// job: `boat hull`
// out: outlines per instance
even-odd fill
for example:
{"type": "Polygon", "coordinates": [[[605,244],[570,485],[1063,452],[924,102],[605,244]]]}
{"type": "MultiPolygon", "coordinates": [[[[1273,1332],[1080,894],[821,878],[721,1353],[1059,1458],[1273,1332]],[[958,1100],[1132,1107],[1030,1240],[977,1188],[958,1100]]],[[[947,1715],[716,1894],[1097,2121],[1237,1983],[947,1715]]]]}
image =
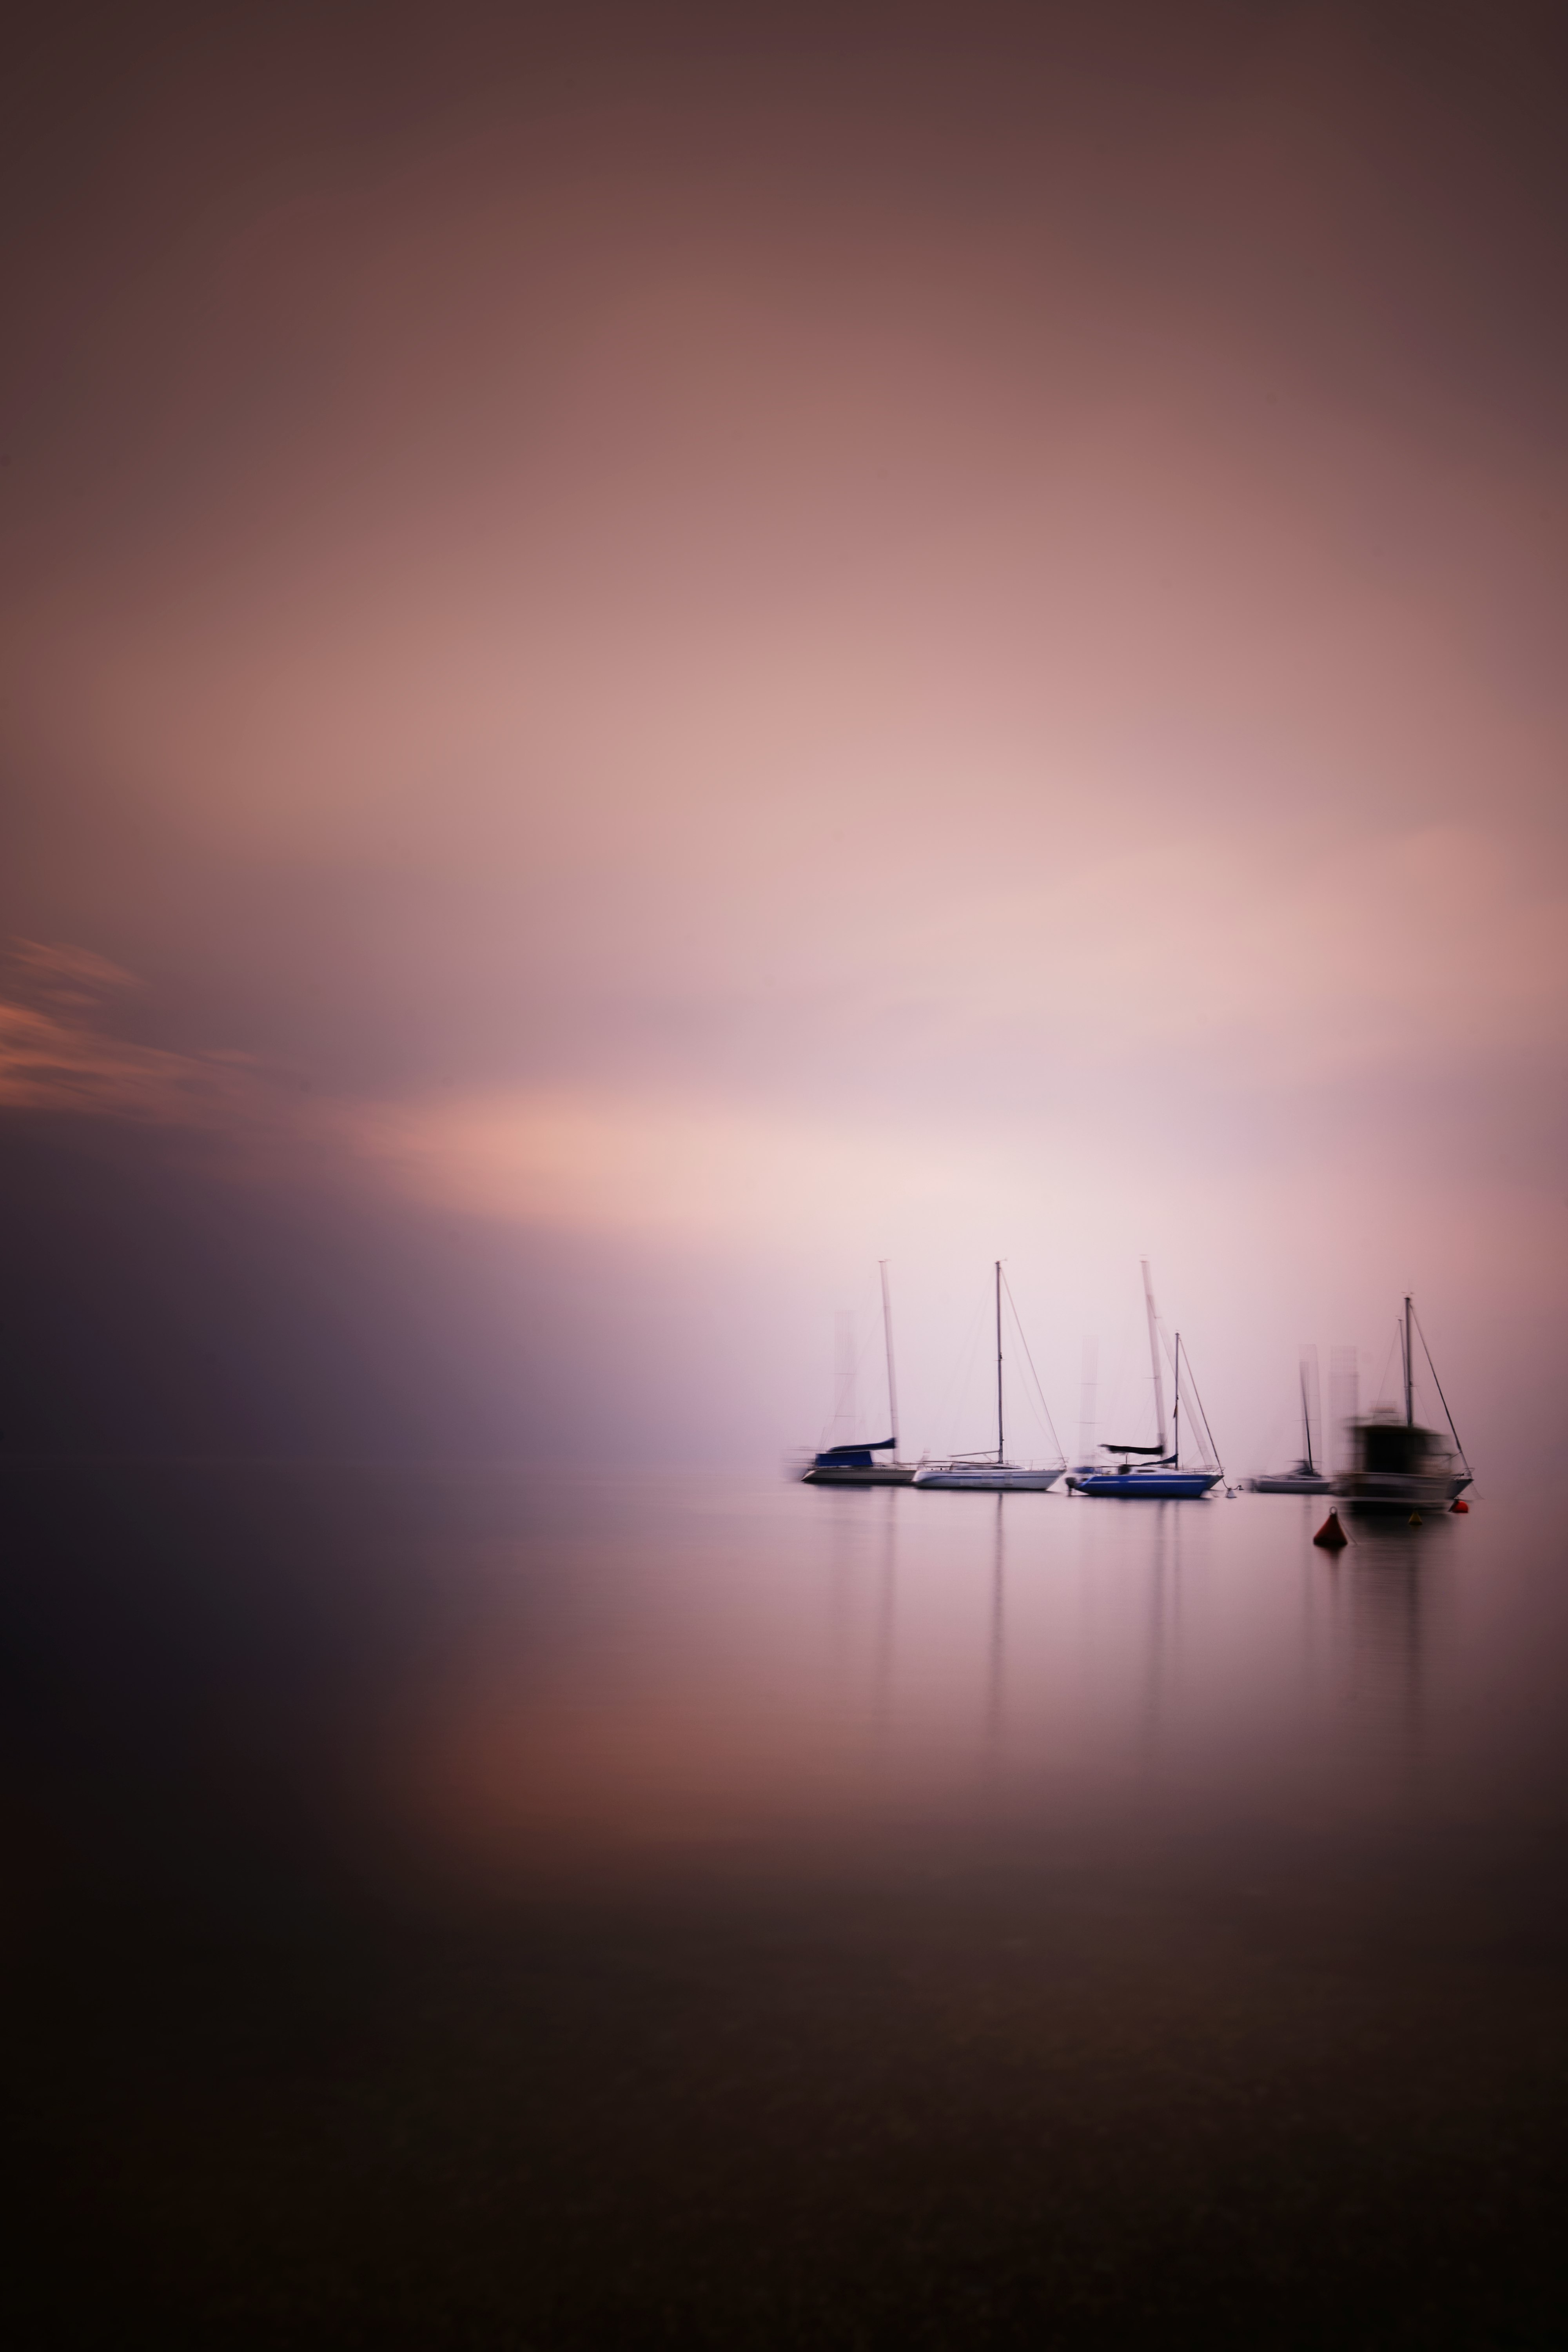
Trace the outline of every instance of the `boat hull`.
{"type": "Polygon", "coordinates": [[[1005,1465],[927,1465],[915,1472],[912,1483],[919,1487],[1000,1493],[1016,1491],[1046,1492],[1061,1475],[1061,1468],[1037,1470],[1005,1465]]]}
{"type": "Polygon", "coordinates": [[[916,1473],[912,1465],[887,1464],[865,1467],[823,1466],[808,1468],[803,1475],[803,1483],[837,1486],[908,1486],[914,1482],[916,1473]]]}
{"type": "Polygon", "coordinates": [[[1074,1492],[1091,1496],[1144,1500],[1200,1499],[1220,1480],[1221,1473],[1158,1470],[1119,1473],[1094,1472],[1070,1478],[1068,1485],[1074,1492]]]}
{"type": "Polygon", "coordinates": [[[1431,1474],[1353,1472],[1335,1480],[1333,1493],[1353,1512],[1360,1514],[1421,1511],[1441,1512],[1455,1496],[1455,1481],[1447,1472],[1431,1474]]]}
{"type": "Polygon", "coordinates": [[[1262,1494],[1312,1495],[1328,1495],[1333,1492],[1332,1482],[1324,1475],[1300,1474],[1279,1474],[1253,1478],[1249,1483],[1251,1491],[1262,1494]]]}

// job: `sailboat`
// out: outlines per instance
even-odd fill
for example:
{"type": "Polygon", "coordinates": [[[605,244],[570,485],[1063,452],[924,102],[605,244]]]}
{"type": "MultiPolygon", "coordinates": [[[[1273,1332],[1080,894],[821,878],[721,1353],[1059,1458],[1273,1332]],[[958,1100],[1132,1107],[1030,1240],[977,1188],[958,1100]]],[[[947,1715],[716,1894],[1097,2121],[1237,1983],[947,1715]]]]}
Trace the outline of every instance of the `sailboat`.
{"type": "Polygon", "coordinates": [[[1004,1423],[1003,1275],[1001,1260],[995,1264],[995,1323],[997,1440],[994,1460],[989,1454],[952,1457],[946,1461],[922,1464],[913,1475],[917,1486],[988,1491],[1047,1491],[1065,1468],[1065,1458],[1044,1469],[1011,1463],[1006,1458],[1004,1423]]]}
{"type": "MultiPolygon", "coordinates": [[[[1274,1494],[1322,1494],[1331,1492],[1331,1481],[1314,1458],[1307,1371],[1307,1356],[1304,1351],[1300,1369],[1303,1444],[1303,1455],[1289,1472],[1266,1474],[1249,1481],[1253,1492],[1274,1494]]],[[[1316,1385],[1316,1350],[1312,1350],[1314,1389],[1316,1385]]]]}
{"type": "MultiPolygon", "coordinates": [[[[1180,1433],[1182,1393],[1182,1351],[1180,1333],[1175,1334],[1174,1401],[1172,1444],[1167,1449],[1163,1383],[1157,1318],[1148,1260],[1142,1261],[1156,1412],[1157,1444],[1105,1444],[1099,1450],[1121,1459],[1109,1466],[1083,1465],[1068,1477],[1068,1489],[1089,1496],[1161,1499],[1199,1498],[1206,1494],[1224,1476],[1222,1469],[1184,1470],[1180,1463],[1180,1433]]],[[[1208,1437],[1207,1423],[1194,1383],[1193,1395],[1197,1419],[1208,1437]]]]}
{"type": "Polygon", "coordinates": [[[890,1301],[887,1261],[879,1261],[890,1434],[889,1440],[854,1442],[819,1451],[803,1475],[805,1483],[842,1486],[910,1485],[914,1480],[914,1466],[898,1461],[898,1420],[890,1301]],[[889,1461],[877,1461],[877,1455],[890,1454],[889,1461]]]}
{"type": "Polygon", "coordinates": [[[1409,1296],[1405,1297],[1399,1331],[1403,1362],[1404,1415],[1386,1408],[1349,1424],[1353,1464],[1333,1480],[1333,1491],[1357,1511],[1443,1509],[1471,1484],[1473,1477],[1409,1296]],[[1415,1415],[1414,1339],[1419,1336],[1453,1443],[1451,1453],[1439,1433],[1417,1425],[1415,1415]]]}

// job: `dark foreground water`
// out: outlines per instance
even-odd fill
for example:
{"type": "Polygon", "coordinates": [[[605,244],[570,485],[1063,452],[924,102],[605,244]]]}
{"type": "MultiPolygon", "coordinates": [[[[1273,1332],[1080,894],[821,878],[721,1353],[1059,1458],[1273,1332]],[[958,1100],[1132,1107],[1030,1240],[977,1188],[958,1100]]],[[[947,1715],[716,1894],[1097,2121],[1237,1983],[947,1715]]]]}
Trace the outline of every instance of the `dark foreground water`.
{"type": "Polygon", "coordinates": [[[1483,1500],[1467,1519],[1366,1529],[1337,1560],[1309,1543],[1321,1507],[1274,1496],[1182,1506],[689,1482],[550,1483],[499,1474],[48,1466],[1,1477],[7,2147],[0,2317],[14,2346],[429,2347],[1559,2346],[1568,2338],[1568,1580],[1555,1509],[1483,1500]]]}

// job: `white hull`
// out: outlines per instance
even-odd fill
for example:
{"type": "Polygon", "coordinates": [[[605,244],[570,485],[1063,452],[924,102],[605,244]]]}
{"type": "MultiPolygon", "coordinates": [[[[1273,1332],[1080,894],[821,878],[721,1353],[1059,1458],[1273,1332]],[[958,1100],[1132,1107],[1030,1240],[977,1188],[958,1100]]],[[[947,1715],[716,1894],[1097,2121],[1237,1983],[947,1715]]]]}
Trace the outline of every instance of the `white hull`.
{"type": "Polygon", "coordinates": [[[1034,1469],[1004,1464],[955,1464],[926,1465],[916,1471],[912,1483],[917,1486],[993,1492],[1026,1491],[1046,1492],[1062,1474],[1061,1465],[1050,1469],[1034,1469]]]}
{"type": "Polygon", "coordinates": [[[1248,1482],[1251,1491],[1264,1494],[1325,1495],[1333,1492],[1332,1480],[1320,1474],[1283,1473],[1255,1477],[1248,1482]]]}

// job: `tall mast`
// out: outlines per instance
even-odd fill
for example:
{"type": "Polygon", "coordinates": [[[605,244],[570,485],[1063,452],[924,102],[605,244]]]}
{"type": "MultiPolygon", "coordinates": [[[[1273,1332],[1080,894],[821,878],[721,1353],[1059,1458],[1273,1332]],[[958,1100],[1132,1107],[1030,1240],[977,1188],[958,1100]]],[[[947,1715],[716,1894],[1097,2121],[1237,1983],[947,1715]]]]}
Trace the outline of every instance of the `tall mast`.
{"type": "Polygon", "coordinates": [[[1157,1433],[1161,1456],[1165,1454],[1165,1423],[1163,1379],[1159,1355],[1156,1315],[1148,1260],[1144,1258],[1142,1262],[1145,1296],[1157,1421],[1157,1433]]]}
{"type": "Polygon", "coordinates": [[[1083,1340],[1079,1451],[1080,1462],[1089,1463],[1094,1447],[1093,1432],[1097,1421],[1098,1339],[1087,1334],[1083,1340]]]}
{"type": "Polygon", "coordinates": [[[997,1461],[999,1467],[1004,1462],[1002,1310],[1002,1261],[995,1261],[995,1292],[998,1436],[997,1461]]]}
{"type": "Polygon", "coordinates": [[[1306,1365],[1304,1357],[1300,1366],[1300,1378],[1303,1412],[1305,1467],[1308,1475],[1316,1475],[1312,1454],[1311,1435],[1306,1377],[1306,1365]]]}
{"type": "Polygon", "coordinates": [[[879,1262],[883,1310],[887,1378],[893,1457],[898,1458],[898,1425],[892,1332],[887,1260],[879,1262]]]}
{"type": "Polygon", "coordinates": [[[1179,1468],[1180,1362],[1180,1335],[1178,1330],[1175,1335],[1174,1356],[1174,1386],[1173,1428],[1173,1462],[1174,1467],[1179,1468]]]}
{"type": "Polygon", "coordinates": [[[1412,1319],[1412,1299],[1407,1294],[1405,1300],[1405,1310],[1403,1337],[1404,1344],[1405,1401],[1405,1420],[1407,1427],[1414,1427],[1413,1391],[1412,1319]]]}

